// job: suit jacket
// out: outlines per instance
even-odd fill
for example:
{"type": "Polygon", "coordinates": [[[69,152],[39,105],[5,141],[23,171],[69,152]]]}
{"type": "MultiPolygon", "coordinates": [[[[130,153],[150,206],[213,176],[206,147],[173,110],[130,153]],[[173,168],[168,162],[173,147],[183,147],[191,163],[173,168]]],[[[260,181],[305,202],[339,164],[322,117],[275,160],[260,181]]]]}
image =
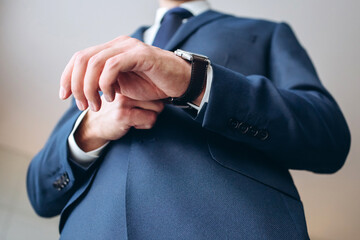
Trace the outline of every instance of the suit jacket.
{"type": "MultiPolygon", "coordinates": [[[[350,143],[349,130],[341,112],[335,101],[322,85],[308,56],[287,24],[236,17],[213,11],[207,11],[183,24],[165,48],[172,51],[178,48],[208,56],[212,62],[214,76],[208,102],[197,115],[169,105],[158,118],[156,125],[150,130],[131,130],[124,138],[111,142],[103,156],[88,168],[80,167],[69,158],[67,139],[80,113],[74,103],[55,128],[44,148],[35,156],[29,167],[27,179],[28,195],[35,210],[40,216],[49,217],[61,214],[60,229],[62,239],[128,239],[132,240],[171,239],[308,239],[303,206],[288,169],[299,169],[322,173],[332,173],[341,168],[346,158],[350,143]]],[[[141,40],[146,27],[142,27],[133,36],[141,40]]]]}

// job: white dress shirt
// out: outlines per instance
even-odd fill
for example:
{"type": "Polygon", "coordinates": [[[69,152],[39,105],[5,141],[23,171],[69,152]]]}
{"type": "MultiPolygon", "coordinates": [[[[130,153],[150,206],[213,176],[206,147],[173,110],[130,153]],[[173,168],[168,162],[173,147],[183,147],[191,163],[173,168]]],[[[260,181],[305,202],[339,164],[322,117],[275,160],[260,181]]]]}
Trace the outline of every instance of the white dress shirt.
{"type": "MultiPolygon", "coordinates": [[[[75,132],[88,110],[87,109],[79,116],[77,120],[71,133],[68,138],[68,142],[69,150],[72,160],[84,167],[88,167],[92,163],[99,157],[104,149],[108,143],[104,145],[99,148],[89,152],[84,152],[77,144],[74,137],[75,132]]],[[[151,45],[153,42],[158,31],[160,27],[161,21],[165,14],[169,9],[165,8],[159,8],[156,13],[155,21],[153,25],[144,32],[143,38],[145,43],[151,45]]],[[[199,0],[195,1],[192,1],[179,5],[190,12],[195,16],[199,15],[209,10],[210,6],[208,2],[204,0],[199,0]]],[[[199,112],[204,104],[204,103],[208,102],[212,81],[213,75],[213,71],[211,66],[209,66],[207,72],[207,79],[205,93],[200,105],[201,106],[197,106],[191,103],[187,103],[199,112]]],[[[186,22],[187,18],[183,21],[186,22]]]]}

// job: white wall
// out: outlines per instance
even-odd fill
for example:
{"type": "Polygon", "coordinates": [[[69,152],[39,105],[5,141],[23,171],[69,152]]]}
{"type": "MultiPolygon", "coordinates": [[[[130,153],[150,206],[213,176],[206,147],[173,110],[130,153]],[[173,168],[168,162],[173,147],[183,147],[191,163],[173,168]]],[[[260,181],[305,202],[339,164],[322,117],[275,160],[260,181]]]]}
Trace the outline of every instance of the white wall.
{"type": "MultiPolygon", "coordinates": [[[[123,34],[129,34],[142,24],[151,24],[157,4],[155,0],[122,1],[108,0],[97,1],[93,0],[56,0],[49,1],[31,0],[0,0],[0,145],[29,155],[35,154],[43,145],[55,123],[69,105],[58,100],[58,88],[60,75],[69,58],[76,51],[92,45],[101,43],[123,34]]],[[[359,202],[360,164],[356,158],[360,153],[360,128],[357,124],[360,119],[360,110],[358,106],[360,85],[359,47],[360,39],[359,22],[360,2],[355,0],[338,1],[334,0],[298,0],[294,1],[282,0],[240,0],[236,1],[226,0],[210,0],[213,8],[238,15],[272,19],[278,21],[285,21],[291,24],[300,40],[310,54],[324,84],[337,100],[345,115],[352,133],[352,147],[347,163],[341,171],[334,175],[317,175],[305,172],[294,172],[295,180],[304,201],[309,231],[313,239],[354,239],[360,237],[360,209],[359,202]]]]}

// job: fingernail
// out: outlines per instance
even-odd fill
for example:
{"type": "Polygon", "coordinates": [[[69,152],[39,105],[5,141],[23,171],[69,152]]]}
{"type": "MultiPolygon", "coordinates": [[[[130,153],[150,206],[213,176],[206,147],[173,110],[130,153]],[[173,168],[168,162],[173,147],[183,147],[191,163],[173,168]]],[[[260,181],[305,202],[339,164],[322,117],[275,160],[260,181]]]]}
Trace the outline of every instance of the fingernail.
{"type": "Polygon", "coordinates": [[[108,95],[104,94],[104,97],[107,102],[111,102],[112,100],[108,95]]]}
{"type": "Polygon", "coordinates": [[[89,102],[90,109],[93,111],[96,111],[95,105],[91,102],[89,102]]]}
{"type": "Polygon", "coordinates": [[[59,95],[60,99],[64,99],[66,95],[66,93],[65,89],[61,86],[60,88],[59,95]]]}
{"type": "Polygon", "coordinates": [[[83,104],[83,103],[78,100],[76,100],[76,104],[80,111],[81,109],[81,111],[85,110],[85,108],[83,104]]]}

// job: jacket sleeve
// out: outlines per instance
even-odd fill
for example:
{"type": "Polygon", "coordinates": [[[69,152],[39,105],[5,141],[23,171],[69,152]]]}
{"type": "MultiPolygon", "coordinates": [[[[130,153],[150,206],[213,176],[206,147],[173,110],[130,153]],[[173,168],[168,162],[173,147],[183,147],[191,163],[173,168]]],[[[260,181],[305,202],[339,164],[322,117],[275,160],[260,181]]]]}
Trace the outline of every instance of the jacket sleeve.
{"type": "Polygon", "coordinates": [[[275,27],[271,40],[268,63],[269,72],[268,77],[256,75],[246,76],[217,65],[213,63],[213,80],[208,104],[202,110],[197,119],[206,128],[216,133],[215,137],[221,135],[235,142],[246,145],[266,155],[268,160],[288,169],[299,169],[322,173],[332,173],[341,168],[347,156],[350,145],[350,133],[345,120],[338,106],[335,101],[322,85],[308,56],[297,40],[290,27],[282,22],[275,27]]]}
{"type": "Polygon", "coordinates": [[[88,177],[92,170],[90,165],[88,169],[75,164],[69,157],[67,141],[68,137],[72,130],[77,118],[81,113],[73,103],[70,108],[61,119],[56,126],[43,149],[33,158],[28,169],[27,178],[27,188],[28,196],[33,207],[37,214],[44,217],[51,217],[60,214],[62,210],[72,195],[85,179],[88,177]]]}

